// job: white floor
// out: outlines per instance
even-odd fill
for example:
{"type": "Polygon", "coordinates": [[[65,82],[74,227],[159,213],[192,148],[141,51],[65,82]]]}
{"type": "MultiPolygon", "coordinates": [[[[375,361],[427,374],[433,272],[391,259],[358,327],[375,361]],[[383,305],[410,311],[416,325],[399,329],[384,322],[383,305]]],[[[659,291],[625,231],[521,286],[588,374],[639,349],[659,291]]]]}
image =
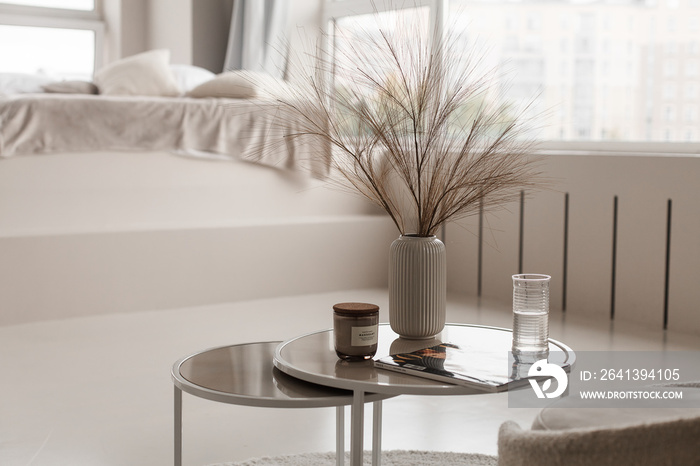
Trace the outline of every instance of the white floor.
{"type": "MultiPolygon", "coordinates": [[[[0,327],[0,464],[4,466],[35,466],[172,465],[172,409],[173,389],[170,377],[171,366],[178,358],[202,349],[239,342],[280,340],[331,326],[331,304],[343,301],[364,301],[379,304],[386,322],[387,296],[384,290],[360,290],[162,311],[68,319],[0,327]]],[[[202,400],[184,393],[184,465],[198,465],[263,456],[334,449],[334,409],[279,410],[233,406],[202,400]]],[[[496,454],[497,427],[506,420],[514,420],[525,427],[531,424],[535,411],[509,408],[504,394],[463,397],[401,397],[384,402],[383,448],[387,449],[422,449],[496,454]]],[[[603,316],[598,324],[575,316],[551,315],[551,336],[578,350],[625,350],[700,349],[700,338],[615,323],[614,329],[603,316]]],[[[448,305],[448,321],[487,324],[510,327],[510,311],[492,303],[480,303],[471,298],[453,297],[448,305]]]]}

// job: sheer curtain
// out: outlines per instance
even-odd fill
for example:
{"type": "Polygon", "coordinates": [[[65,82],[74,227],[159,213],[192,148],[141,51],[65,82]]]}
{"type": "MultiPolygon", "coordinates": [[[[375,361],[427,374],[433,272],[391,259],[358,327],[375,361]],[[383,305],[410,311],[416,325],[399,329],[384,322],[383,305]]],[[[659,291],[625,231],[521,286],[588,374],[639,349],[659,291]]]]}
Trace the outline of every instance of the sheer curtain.
{"type": "Polygon", "coordinates": [[[287,54],[287,29],[288,0],[234,0],[229,38],[224,68],[226,71],[239,69],[266,72],[278,78],[283,78],[286,70],[287,54]]]}

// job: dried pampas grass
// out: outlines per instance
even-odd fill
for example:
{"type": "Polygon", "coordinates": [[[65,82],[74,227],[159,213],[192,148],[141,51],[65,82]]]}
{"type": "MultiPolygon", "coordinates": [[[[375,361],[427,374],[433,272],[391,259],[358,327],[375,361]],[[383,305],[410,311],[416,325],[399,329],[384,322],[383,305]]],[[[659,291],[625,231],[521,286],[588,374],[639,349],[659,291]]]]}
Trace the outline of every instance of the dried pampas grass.
{"type": "Polygon", "coordinates": [[[277,99],[280,105],[280,119],[288,128],[286,138],[303,139],[320,159],[330,159],[334,181],[351,188],[387,211],[402,235],[431,236],[445,222],[474,214],[482,205],[487,208],[504,204],[519,196],[521,190],[537,187],[541,182],[528,131],[524,110],[517,111],[500,101],[496,70],[483,71],[484,58],[461,49],[463,45],[455,36],[425,40],[418,34],[392,34],[380,27],[378,34],[367,31],[353,38],[334,60],[322,52],[316,58],[316,67],[303,85],[277,99]],[[336,76],[336,85],[329,85],[327,76],[336,76]]]}

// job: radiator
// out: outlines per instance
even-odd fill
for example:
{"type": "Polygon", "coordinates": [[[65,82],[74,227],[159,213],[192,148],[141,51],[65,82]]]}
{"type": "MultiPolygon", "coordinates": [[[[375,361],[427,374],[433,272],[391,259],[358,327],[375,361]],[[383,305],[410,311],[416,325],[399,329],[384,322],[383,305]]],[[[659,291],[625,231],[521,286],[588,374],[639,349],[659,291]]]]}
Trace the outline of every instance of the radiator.
{"type": "Polygon", "coordinates": [[[552,188],[537,192],[523,192],[515,202],[495,210],[477,212],[473,216],[445,226],[444,232],[448,255],[448,284],[449,290],[509,301],[512,295],[511,275],[515,273],[543,273],[551,275],[551,309],[573,314],[585,314],[597,319],[618,319],[631,320],[659,329],[671,329],[700,334],[700,157],[588,155],[548,155],[544,161],[543,170],[552,181],[552,188]]]}

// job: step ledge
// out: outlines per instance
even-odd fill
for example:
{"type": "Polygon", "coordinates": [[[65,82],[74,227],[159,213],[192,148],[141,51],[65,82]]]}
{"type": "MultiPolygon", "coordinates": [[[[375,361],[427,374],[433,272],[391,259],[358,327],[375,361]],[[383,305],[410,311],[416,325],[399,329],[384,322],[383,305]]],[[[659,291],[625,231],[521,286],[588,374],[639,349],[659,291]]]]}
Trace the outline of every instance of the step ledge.
{"type": "Polygon", "coordinates": [[[369,222],[385,222],[389,220],[389,216],[368,214],[364,215],[313,216],[249,218],[238,220],[200,223],[195,225],[187,224],[144,223],[127,225],[104,225],[87,228],[61,228],[4,230],[0,232],[0,239],[35,237],[60,236],[125,233],[144,232],[164,232],[202,230],[265,227],[292,225],[302,225],[369,222]]]}

